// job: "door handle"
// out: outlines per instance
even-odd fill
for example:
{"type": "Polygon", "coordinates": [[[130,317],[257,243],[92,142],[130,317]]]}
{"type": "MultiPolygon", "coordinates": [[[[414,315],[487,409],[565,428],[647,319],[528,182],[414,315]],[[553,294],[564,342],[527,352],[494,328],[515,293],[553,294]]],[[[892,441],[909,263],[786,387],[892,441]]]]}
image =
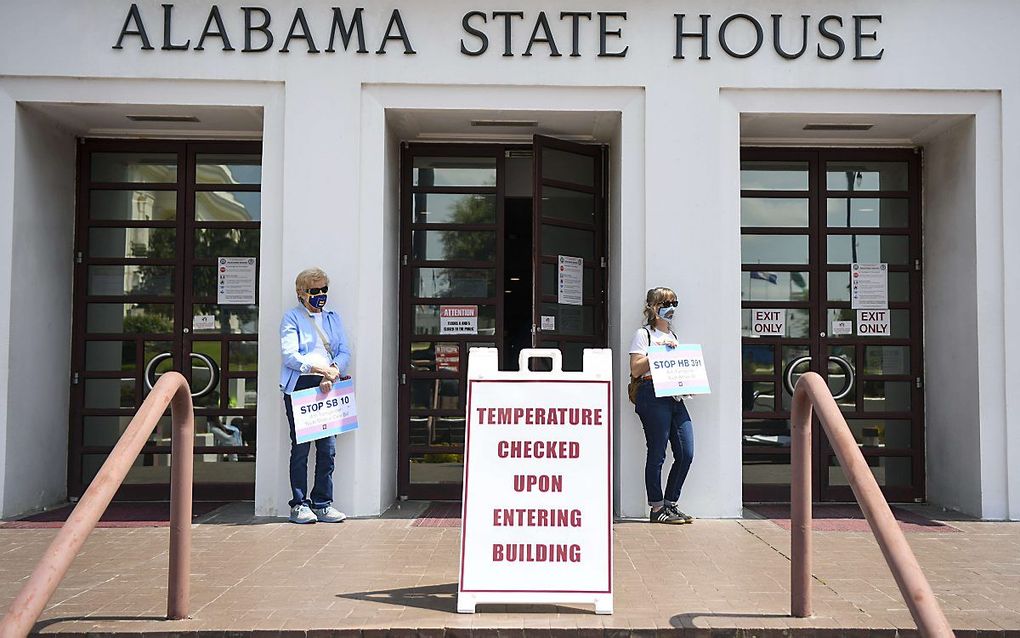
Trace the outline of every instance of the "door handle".
{"type": "MultiPolygon", "coordinates": [[[[833,399],[837,401],[847,396],[852,389],[855,383],[855,372],[852,365],[848,361],[842,357],[830,355],[827,360],[832,363],[834,363],[844,371],[846,378],[845,386],[837,393],[833,393],[833,399]]],[[[801,356],[788,363],[783,373],[783,381],[784,389],[792,396],[794,392],[793,382],[792,379],[795,368],[806,362],[811,362],[812,356],[801,356]]]]}
{"type": "Polygon", "coordinates": [[[792,379],[795,368],[806,362],[810,362],[813,358],[809,355],[805,355],[797,358],[789,362],[783,372],[783,376],[782,377],[784,388],[788,394],[792,396],[794,392],[793,382],[792,379]]]}
{"type": "MultiPolygon", "coordinates": [[[[213,359],[207,355],[200,353],[191,352],[189,355],[190,359],[201,361],[210,371],[210,376],[209,381],[204,388],[197,392],[191,392],[192,399],[204,396],[213,390],[218,383],[220,370],[213,359]]],[[[146,366],[144,373],[144,382],[146,389],[151,391],[155,383],[155,369],[159,364],[168,359],[172,358],[171,352],[164,352],[154,356],[146,366]]]]}
{"type": "Polygon", "coordinates": [[[839,356],[831,355],[828,358],[828,362],[834,363],[844,371],[846,379],[844,387],[837,393],[833,393],[833,398],[837,401],[847,396],[851,391],[855,383],[855,372],[852,365],[844,358],[839,356]]]}

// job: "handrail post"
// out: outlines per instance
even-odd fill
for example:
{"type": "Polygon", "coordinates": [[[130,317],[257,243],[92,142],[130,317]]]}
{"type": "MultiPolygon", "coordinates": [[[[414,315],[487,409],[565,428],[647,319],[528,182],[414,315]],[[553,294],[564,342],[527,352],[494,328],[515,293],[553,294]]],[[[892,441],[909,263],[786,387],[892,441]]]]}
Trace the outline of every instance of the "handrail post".
{"type": "Polygon", "coordinates": [[[168,597],[168,618],[177,619],[186,617],[188,609],[188,579],[190,568],[191,504],[194,433],[193,403],[187,380],[177,372],[166,372],[159,380],[125,429],[117,443],[56,536],[46,550],[0,623],[0,638],[21,638],[27,636],[122,483],[167,407],[171,406],[174,431],[172,442],[171,475],[172,481],[170,570],[168,597]]]}
{"type": "Polygon", "coordinates": [[[194,436],[194,414],[190,391],[175,393],[171,406],[173,433],[171,448],[170,534],[169,547],[167,617],[173,620],[187,619],[189,608],[191,548],[191,535],[193,492],[194,436]]]}
{"type": "Polygon", "coordinates": [[[813,611],[811,583],[812,561],[812,503],[811,430],[812,408],[806,393],[795,393],[791,414],[791,462],[792,466],[791,487],[791,612],[794,617],[802,618],[811,616],[813,611]]]}
{"type": "Polygon", "coordinates": [[[793,479],[791,485],[791,613],[801,618],[810,614],[811,509],[810,496],[810,433],[812,410],[817,411],[818,418],[889,567],[920,634],[925,637],[946,638],[953,636],[952,630],[938,602],[889,506],[826,383],[817,373],[807,372],[799,379],[794,392],[791,411],[793,479]]]}

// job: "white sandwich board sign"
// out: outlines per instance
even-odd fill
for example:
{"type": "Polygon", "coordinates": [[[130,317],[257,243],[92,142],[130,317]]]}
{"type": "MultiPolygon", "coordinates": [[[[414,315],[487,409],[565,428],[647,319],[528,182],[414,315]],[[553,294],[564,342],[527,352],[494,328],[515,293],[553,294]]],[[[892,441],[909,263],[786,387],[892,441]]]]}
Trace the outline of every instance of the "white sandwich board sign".
{"type": "Polygon", "coordinates": [[[613,613],[612,486],[612,355],[609,349],[584,349],[582,372],[562,372],[561,353],[554,349],[523,350],[520,355],[520,372],[499,371],[497,349],[472,348],[469,355],[460,566],[457,611],[473,614],[476,604],[553,603],[591,603],[599,614],[613,613]],[[528,365],[531,358],[551,358],[552,372],[531,372],[528,365]]]}

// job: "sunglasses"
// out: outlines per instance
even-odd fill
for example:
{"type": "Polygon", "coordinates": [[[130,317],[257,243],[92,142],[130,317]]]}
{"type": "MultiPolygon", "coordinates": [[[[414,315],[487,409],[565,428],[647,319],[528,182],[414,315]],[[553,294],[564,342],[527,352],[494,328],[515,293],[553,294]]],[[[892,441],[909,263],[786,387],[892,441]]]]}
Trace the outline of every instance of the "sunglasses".
{"type": "Polygon", "coordinates": [[[328,286],[324,286],[320,288],[310,288],[305,290],[306,294],[313,295],[326,294],[328,291],[328,286]]]}
{"type": "Polygon", "coordinates": [[[660,304],[660,307],[664,307],[662,308],[669,307],[678,307],[678,303],[677,299],[672,301],[667,301],[660,304]]]}

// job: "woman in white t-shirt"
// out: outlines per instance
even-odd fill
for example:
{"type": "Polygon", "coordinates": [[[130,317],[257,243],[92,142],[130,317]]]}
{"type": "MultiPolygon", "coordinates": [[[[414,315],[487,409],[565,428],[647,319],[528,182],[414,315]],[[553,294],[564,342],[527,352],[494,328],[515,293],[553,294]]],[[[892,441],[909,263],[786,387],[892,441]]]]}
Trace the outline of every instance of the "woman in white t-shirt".
{"type": "Polygon", "coordinates": [[[636,411],[641,420],[646,440],[647,450],[645,469],[646,494],[650,508],[650,521],[655,523],[678,524],[691,523],[694,519],[677,508],[682,487],[692,462],[694,450],[693,427],[688,411],[681,397],[655,397],[647,354],[650,345],[673,347],[678,345],[677,337],[670,327],[678,302],[673,290],[663,287],[648,289],[644,310],[644,326],[636,331],[629,351],[631,376],[640,380],[636,398],[636,411]],[[665,458],[667,443],[672,449],[674,460],[669,471],[664,494],[661,483],[661,473],[665,458]]]}

